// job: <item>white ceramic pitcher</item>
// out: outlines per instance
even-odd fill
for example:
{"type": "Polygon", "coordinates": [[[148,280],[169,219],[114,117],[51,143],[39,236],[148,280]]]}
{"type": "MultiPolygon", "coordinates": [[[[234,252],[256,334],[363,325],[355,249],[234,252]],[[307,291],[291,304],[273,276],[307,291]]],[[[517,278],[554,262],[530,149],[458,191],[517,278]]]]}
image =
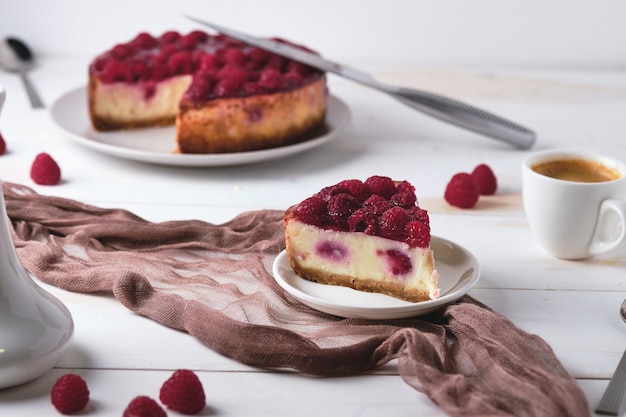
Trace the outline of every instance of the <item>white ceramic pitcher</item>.
{"type": "MultiPolygon", "coordinates": [[[[18,385],[35,379],[51,370],[70,345],[73,336],[74,326],[70,312],[60,301],[42,288],[35,282],[20,263],[13,241],[3,193],[0,191],[0,389],[18,385]]],[[[5,99],[5,89],[0,85],[0,113],[5,99]]]]}

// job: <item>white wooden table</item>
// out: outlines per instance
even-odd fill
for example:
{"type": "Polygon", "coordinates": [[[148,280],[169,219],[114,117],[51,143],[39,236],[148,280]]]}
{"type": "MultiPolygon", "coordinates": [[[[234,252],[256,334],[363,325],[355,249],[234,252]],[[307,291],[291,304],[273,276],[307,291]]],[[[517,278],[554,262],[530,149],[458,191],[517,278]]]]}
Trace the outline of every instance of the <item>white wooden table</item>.
{"type": "MultiPolygon", "coordinates": [[[[48,58],[31,77],[39,88],[48,109],[32,111],[18,77],[0,71],[0,81],[9,93],[0,121],[0,129],[8,145],[8,153],[0,157],[0,178],[4,181],[22,183],[42,194],[61,196],[104,207],[123,207],[151,221],[197,219],[219,223],[249,209],[283,209],[325,186],[347,178],[365,178],[376,173],[415,183],[421,205],[430,210],[433,233],[463,245],[477,257],[483,270],[480,281],[470,294],[511,319],[518,327],[545,338],[568,371],[580,382],[591,407],[595,408],[626,346],[626,326],[618,316],[618,309],[626,294],[626,250],[579,263],[554,259],[543,253],[534,243],[521,206],[521,160],[529,153],[446,124],[418,113],[373,90],[330,76],[330,92],[347,103],[353,115],[349,126],[334,142],[289,158],[253,165],[218,168],[191,168],[145,164],[103,155],[75,144],[58,131],[48,113],[49,106],[66,91],[85,84],[88,57],[68,60],[48,58]],[[474,210],[451,209],[443,200],[444,187],[454,172],[467,171],[483,161],[493,168],[500,182],[497,196],[482,198],[474,210]],[[37,152],[49,152],[61,166],[64,183],[51,187],[36,186],[29,178],[29,167],[37,152]]],[[[291,373],[250,368],[212,352],[191,337],[131,313],[111,297],[71,293],[43,285],[70,307],[76,326],[74,343],[52,372],[26,385],[0,391],[0,416],[58,416],[49,400],[50,385],[62,374],[75,371],[85,377],[93,394],[88,415],[120,415],[130,400],[140,394],[157,398],[160,385],[178,367],[197,370],[207,392],[207,415],[234,416],[292,416],[346,415],[373,416],[445,416],[434,403],[401,381],[393,363],[366,375],[335,379],[310,378],[291,373]]],[[[414,70],[374,69],[379,79],[433,90],[477,105],[535,129],[539,135],[535,150],[567,146],[602,151],[626,161],[626,77],[624,72],[500,71],[496,69],[466,70],[414,70]]]]}

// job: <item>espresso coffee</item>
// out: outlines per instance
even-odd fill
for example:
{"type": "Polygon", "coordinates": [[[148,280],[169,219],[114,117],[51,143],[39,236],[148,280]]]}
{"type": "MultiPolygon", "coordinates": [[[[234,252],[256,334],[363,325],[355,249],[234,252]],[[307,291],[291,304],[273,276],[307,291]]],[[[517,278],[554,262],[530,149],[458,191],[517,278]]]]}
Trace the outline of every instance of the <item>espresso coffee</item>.
{"type": "Polygon", "coordinates": [[[619,179],[621,175],[619,171],[596,161],[580,158],[568,158],[540,162],[531,166],[532,170],[540,174],[557,179],[576,182],[586,182],[590,183],[597,182],[605,182],[619,179]]]}

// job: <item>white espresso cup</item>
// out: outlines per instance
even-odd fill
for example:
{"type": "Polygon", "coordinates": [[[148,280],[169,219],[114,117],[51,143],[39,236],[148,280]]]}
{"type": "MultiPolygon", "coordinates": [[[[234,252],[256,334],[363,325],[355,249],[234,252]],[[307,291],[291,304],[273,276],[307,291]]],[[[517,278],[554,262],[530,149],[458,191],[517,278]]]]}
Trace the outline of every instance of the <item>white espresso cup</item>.
{"type": "Polygon", "coordinates": [[[523,194],[524,209],[531,230],[542,248],[555,257],[566,259],[583,259],[614,250],[623,245],[626,240],[626,164],[614,159],[596,154],[564,150],[550,150],[532,154],[524,159],[522,166],[523,194]]]}

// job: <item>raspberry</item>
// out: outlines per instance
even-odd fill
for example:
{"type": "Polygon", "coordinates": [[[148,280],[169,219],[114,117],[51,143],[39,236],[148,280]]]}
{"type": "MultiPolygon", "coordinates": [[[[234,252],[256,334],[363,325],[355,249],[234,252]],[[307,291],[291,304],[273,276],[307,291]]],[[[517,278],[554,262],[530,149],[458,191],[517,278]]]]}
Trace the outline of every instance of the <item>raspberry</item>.
{"type": "Polygon", "coordinates": [[[333,187],[333,194],[337,194],[340,192],[345,192],[356,198],[357,200],[362,201],[366,200],[371,194],[363,182],[357,179],[351,179],[342,181],[333,187]]]}
{"type": "Polygon", "coordinates": [[[86,383],[79,375],[73,374],[66,374],[57,379],[51,390],[51,401],[54,407],[62,414],[71,414],[76,413],[84,409],[87,405],[89,401],[89,391],[86,383]]]}
{"type": "Polygon", "coordinates": [[[280,71],[276,69],[268,68],[262,71],[259,78],[259,85],[269,90],[274,90],[280,87],[282,83],[282,75],[280,71]]]}
{"type": "Polygon", "coordinates": [[[391,198],[396,192],[396,187],[394,182],[391,178],[382,176],[373,176],[366,179],[365,184],[367,186],[371,193],[379,195],[387,199],[391,198]]]}
{"type": "Polygon", "coordinates": [[[412,207],[416,204],[417,200],[415,193],[407,190],[408,191],[400,191],[392,196],[390,200],[392,203],[404,208],[408,209],[412,207]]]}
{"type": "Polygon", "coordinates": [[[410,272],[413,268],[411,260],[408,256],[400,251],[395,249],[385,251],[388,258],[389,264],[392,274],[397,275],[404,275],[410,272]]]}
{"type": "Polygon", "coordinates": [[[191,73],[192,69],[192,61],[191,56],[189,52],[177,52],[170,56],[168,63],[168,67],[169,73],[174,75],[191,73]]]}
{"type": "Polygon", "coordinates": [[[124,412],[122,417],[167,417],[167,414],[159,404],[151,398],[147,396],[138,396],[131,401],[128,405],[124,412]]]}
{"type": "Polygon", "coordinates": [[[391,203],[383,197],[377,194],[374,194],[365,200],[363,204],[365,207],[369,207],[379,216],[392,207],[393,207],[392,203],[391,203]]]}
{"type": "Polygon", "coordinates": [[[331,197],[328,202],[328,214],[330,221],[343,229],[347,229],[348,223],[348,219],[354,212],[360,208],[360,203],[352,195],[345,193],[340,193],[331,197]]]}
{"type": "Polygon", "coordinates": [[[472,208],[477,202],[480,194],[478,189],[472,178],[471,174],[467,173],[456,173],[447,185],[444,195],[445,200],[451,205],[461,208],[472,208]]]}
{"type": "Polygon", "coordinates": [[[206,403],[205,394],[201,383],[198,377],[192,370],[180,369],[173,373],[171,377],[165,381],[160,390],[160,401],[170,409],[186,414],[197,414],[205,408],[206,403]]]}
{"type": "Polygon", "coordinates": [[[170,31],[163,33],[160,38],[160,42],[163,44],[172,44],[176,42],[181,36],[179,32],[173,31],[170,31]]]}
{"type": "Polygon", "coordinates": [[[294,214],[296,218],[304,223],[311,224],[317,226],[321,226],[327,222],[327,209],[326,202],[317,196],[313,196],[306,199],[299,204],[294,210],[294,214]]]}
{"type": "Polygon", "coordinates": [[[131,81],[133,77],[131,69],[125,64],[119,61],[115,60],[111,60],[106,62],[102,71],[102,78],[103,82],[107,83],[122,82],[131,81]]]}
{"type": "Polygon", "coordinates": [[[55,185],[59,183],[61,178],[61,172],[59,167],[55,160],[47,153],[39,153],[36,157],[32,165],[30,174],[31,178],[36,184],[43,185],[55,185]]]}
{"type": "Polygon", "coordinates": [[[395,206],[384,212],[380,218],[380,231],[382,236],[391,239],[399,239],[403,237],[406,225],[410,219],[408,212],[403,207],[395,206]]]}
{"type": "Polygon", "coordinates": [[[409,209],[408,210],[409,213],[411,217],[414,221],[417,221],[422,223],[428,226],[430,225],[428,211],[419,207],[416,206],[409,209]]]}
{"type": "Polygon", "coordinates": [[[497,181],[495,175],[492,170],[488,165],[484,164],[480,164],[472,171],[471,175],[478,188],[481,195],[490,195],[495,194],[497,187],[497,181]]]}
{"type": "Polygon", "coordinates": [[[407,235],[406,243],[413,247],[428,248],[430,241],[430,230],[429,226],[421,222],[417,221],[411,221],[406,224],[405,230],[407,235]]]}
{"type": "Polygon", "coordinates": [[[378,230],[377,223],[378,223],[376,213],[370,208],[360,208],[353,213],[348,219],[348,230],[353,231],[364,232],[370,235],[376,235],[378,230]]]}
{"type": "Polygon", "coordinates": [[[138,34],[130,43],[130,44],[140,49],[148,49],[156,47],[158,43],[156,39],[148,33],[144,32],[138,34]]]}
{"type": "Polygon", "coordinates": [[[1,155],[5,154],[6,150],[6,143],[1,133],[0,134],[0,155],[1,155]]]}

